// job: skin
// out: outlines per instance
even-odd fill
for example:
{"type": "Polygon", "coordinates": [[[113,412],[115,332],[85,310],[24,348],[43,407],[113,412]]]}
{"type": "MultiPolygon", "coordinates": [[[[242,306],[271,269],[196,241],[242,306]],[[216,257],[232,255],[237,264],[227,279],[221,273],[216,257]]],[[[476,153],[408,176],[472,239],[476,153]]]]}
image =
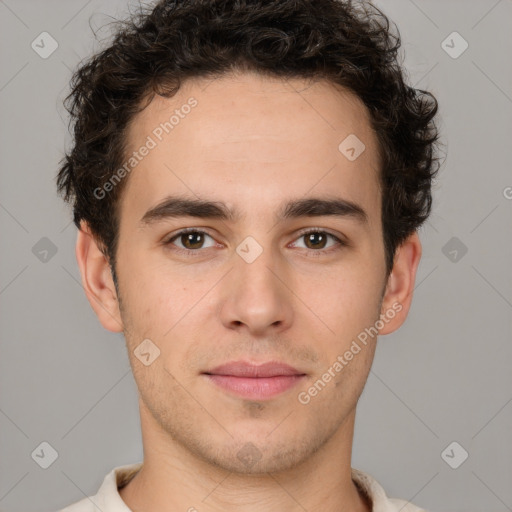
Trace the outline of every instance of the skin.
{"type": "Polygon", "coordinates": [[[351,479],[351,455],[356,406],[371,368],[378,337],[370,338],[368,344],[306,405],[299,402],[298,393],[311,387],[349,348],[353,340],[397,303],[403,308],[385,323],[379,334],[389,334],[402,325],[409,310],[422,245],[414,232],[398,250],[391,274],[386,278],[381,213],[377,140],[364,105],[355,95],[322,81],[277,80],[246,72],[207,80],[187,81],[173,98],[156,97],[131,125],[127,138],[133,151],[141,146],[156,127],[193,96],[199,103],[132,171],[121,196],[119,241],[116,270],[120,289],[115,288],[108,263],[85,222],[78,234],[76,253],[86,294],[103,327],[114,332],[124,332],[131,364],[138,390],[145,465],[119,494],[134,512],[146,510],[250,511],[281,510],[370,511],[370,507],[351,479]],[[226,362],[240,359],[258,364],[270,360],[285,362],[307,374],[300,384],[268,400],[251,400],[235,396],[210,383],[202,372],[226,362]],[[144,226],[139,222],[147,210],[159,204],[169,194],[222,202],[243,214],[237,221],[189,217],[169,218],[144,226]],[[302,217],[275,221],[283,201],[305,198],[342,198],[358,204],[367,213],[367,223],[350,216],[302,217]],[[355,161],[349,161],[337,148],[349,134],[356,134],[367,148],[355,161]],[[148,367],[133,354],[137,346],[148,337],[161,353],[148,367]],[[250,235],[264,250],[252,263],[247,263],[235,250],[250,235]],[[311,241],[300,232],[307,228],[319,228],[349,243],[342,247],[329,237],[311,241]],[[164,245],[177,231],[191,226],[207,233],[188,244],[184,236],[164,245]],[[249,465],[236,456],[243,447],[251,446],[260,459],[249,465]],[[190,257],[176,251],[187,249],[197,255],[190,257]]]}

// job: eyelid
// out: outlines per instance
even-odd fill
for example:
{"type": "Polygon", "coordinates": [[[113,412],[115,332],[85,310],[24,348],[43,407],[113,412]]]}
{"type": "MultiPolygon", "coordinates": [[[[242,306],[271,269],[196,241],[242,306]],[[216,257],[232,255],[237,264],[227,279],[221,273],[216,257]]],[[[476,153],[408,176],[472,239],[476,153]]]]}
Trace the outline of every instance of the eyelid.
{"type": "Polygon", "coordinates": [[[316,227],[308,227],[310,228],[305,228],[298,233],[297,238],[298,238],[307,234],[319,232],[320,233],[324,233],[331,236],[339,241],[348,245],[348,241],[346,239],[342,234],[338,233],[331,232],[329,229],[316,227]]]}

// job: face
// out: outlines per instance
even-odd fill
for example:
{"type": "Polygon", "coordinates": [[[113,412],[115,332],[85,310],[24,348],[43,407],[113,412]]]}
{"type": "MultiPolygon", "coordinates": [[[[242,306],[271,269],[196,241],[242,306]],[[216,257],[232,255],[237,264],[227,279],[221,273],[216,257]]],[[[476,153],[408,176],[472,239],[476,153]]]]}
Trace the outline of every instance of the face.
{"type": "MultiPolygon", "coordinates": [[[[187,81],[172,99],[156,97],[131,125],[128,140],[132,152],[144,145],[150,148],[131,171],[121,197],[117,273],[119,281],[120,319],[140,396],[141,416],[159,432],[161,443],[173,443],[216,466],[242,473],[273,472],[295,467],[339,436],[347,435],[373,359],[376,338],[367,333],[392,305],[385,299],[386,280],[376,139],[364,105],[357,97],[324,82],[281,81],[247,73],[203,81],[187,81]],[[275,368],[274,375],[261,378],[233,376],[232,370],[214,371],[217,367],[234,361],[257,365],[269,362],[285,363],[293,368],[292,377],[275,368]],[[338,146],[353,133],[366,147],[356,159],[349,159],[338,146]],[[146,353],[146,366],[136,355],[137,351],[146,353]],[[174,113],[173,126],[162,129],[174,113]]],[[[396,329],[398,316],[384,328],[396,329]]],[[[105,318],[104,325],[112,331],[117,328],[105,318]]]]}

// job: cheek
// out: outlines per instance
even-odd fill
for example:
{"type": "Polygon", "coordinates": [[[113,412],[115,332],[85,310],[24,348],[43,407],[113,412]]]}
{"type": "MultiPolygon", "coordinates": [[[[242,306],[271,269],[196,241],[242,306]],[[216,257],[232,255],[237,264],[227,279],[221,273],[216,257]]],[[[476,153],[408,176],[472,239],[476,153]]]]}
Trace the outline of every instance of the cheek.
{"type": "Polygon", "coordinates": [[[362,271],[356,268],[339,271],[338,277],[335,273],[322,281],[322,285],[309,286],[305,285],[303,293],[308,299],[307,303],[313,312],[328,325],[338,338],[357,335],[360,330],[374,323],[379,317],[381,293],[381,285],[379,277],[376,272],[362,271]]]}
{"type": "Polygon", "coordinates": [[[186,294],[186,290],[180,285],[179,276],[173,276],[160,265],[153,265],[142,256],[124,260],[123,272],[120,276],[120,280],[124,276],[122,290],[123,301],[131,306],[129,311],[133,319],[139,325],[143,326],[149,322],[153,325],[159,325],[153,323],[157,318],[167,317],[168,321],[172,320],[171,316],[175,316],[183,305],[186,294]]]}
{"type": "Polygon", "coordinates": [[[202,287],[184,286],[178,275],[166,276],[162,269],[153,268],[149,271],[139,272],[130,284],[123,295],[123,318],[129,326],[129,332],[125,333],[132,352],[143,339],[151,339],[160,351],[159,362],[167,368],[176,368],[176,364],[181,364],[184,354],[189,347],[191,339],[202,339],[201,331],[205,324],[198,318],[204,316],[204,312],[208,305],[208,301],[204,296],[206,292],[202,287]]]}

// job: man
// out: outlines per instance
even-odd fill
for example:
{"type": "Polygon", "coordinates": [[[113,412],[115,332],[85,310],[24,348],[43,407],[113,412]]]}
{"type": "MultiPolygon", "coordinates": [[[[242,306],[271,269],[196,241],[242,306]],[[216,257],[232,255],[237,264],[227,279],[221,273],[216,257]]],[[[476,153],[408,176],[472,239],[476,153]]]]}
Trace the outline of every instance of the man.
{"type": "Polygon", "coordinates": [[[385,16],[370,4],[352,5],[333,0],[253,1],[166,0],[122,26],[110,47],[94,57],[75,74],[69,110],[75,124],[74,146],[62,163],[57,187],[73,205],[78,234],[76,253],[85,292],[102,325],[111,332],[123,332],[138,392],[145,461],[112,469],[96,495],[65,508],[65,512],[164,511],[419,511],[415,505],[389,497],[373,477],[350,466],[356,406],[372,364],[378,335],[392,333],[404,322],[410,306],[421,249],[417,229],[430,213],[432,180],[438,168],[435,150],[438,134],[433,120],[438,106],[432,94],[406,87],[396,56],[401,39],[390,34],[385,16]]]}

